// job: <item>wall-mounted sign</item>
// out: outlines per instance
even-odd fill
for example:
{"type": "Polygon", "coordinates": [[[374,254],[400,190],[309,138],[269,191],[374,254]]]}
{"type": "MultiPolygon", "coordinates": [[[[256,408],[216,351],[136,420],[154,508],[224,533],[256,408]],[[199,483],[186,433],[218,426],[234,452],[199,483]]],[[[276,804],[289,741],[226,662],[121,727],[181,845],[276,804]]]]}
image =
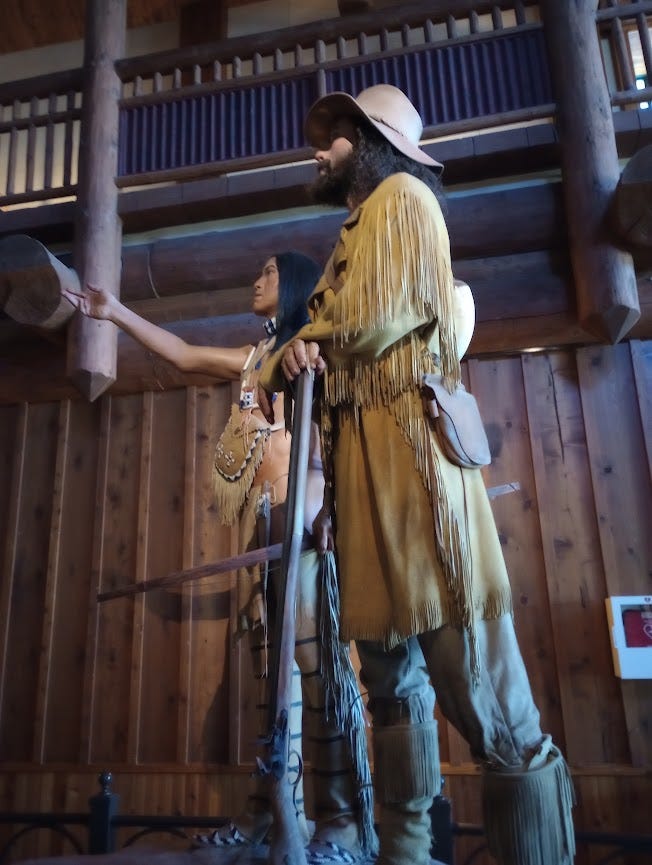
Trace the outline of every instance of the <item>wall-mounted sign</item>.
{"type": "Polygon", "coordinates": [[[609,624],[615,673],[622,679],[652,679],[652,596],[612,596],[605,600],[609,624]]]}

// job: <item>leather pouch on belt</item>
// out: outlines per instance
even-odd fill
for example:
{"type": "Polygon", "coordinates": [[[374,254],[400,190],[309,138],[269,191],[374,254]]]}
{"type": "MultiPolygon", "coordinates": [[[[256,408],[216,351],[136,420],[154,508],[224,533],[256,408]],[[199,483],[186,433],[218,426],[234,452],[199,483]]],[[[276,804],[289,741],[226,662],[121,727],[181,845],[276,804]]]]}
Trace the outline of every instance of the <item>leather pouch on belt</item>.
{"type": "Polygon", "coordinates": [[[427,373],[422,376],[422,396],[426,413],[431,419],[441,447],[448,460],[454,464],[464,468],[477,468],[490,464],[491,458],[488,441],[477,403],[473,395],[467,392],[463,384],[459,384],[451,394],[448,390],[439,374],[427,373]]]}

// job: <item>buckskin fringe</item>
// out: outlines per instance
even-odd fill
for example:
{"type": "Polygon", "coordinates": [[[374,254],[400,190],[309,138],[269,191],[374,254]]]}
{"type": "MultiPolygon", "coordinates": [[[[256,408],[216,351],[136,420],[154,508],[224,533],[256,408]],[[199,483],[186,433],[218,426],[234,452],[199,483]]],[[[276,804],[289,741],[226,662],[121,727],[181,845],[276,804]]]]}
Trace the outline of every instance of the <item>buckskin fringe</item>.
{"type": "Polygon", "coordinates": [[[483,778],[483,809],[488,847],[498,861],[507,865],[571,865],[575,851],[575,843],[571,811],[574,801],[573,785],[568,768],[558,749],[553,748],[545,765],[539,768],[522,771],[494,769],[486,771],[483,778]]]}
{"type": "Polygon", "coordinates": [[[328,550],[320,559],[321,580],[320,629],[322,652],[322,670],[325,687],[325,699],[327,710],[332,707],[335,722],[340,732],[347,736],[356,783],[359,810],[357,816],[361,845],[366,854],[377,854],[377,838],[374,827],[373,795],[371,771],[369,766],[364,709],[350,656],[348,644],[342,643],[340,635],[340,604],[339,587],[334,554],[328,550]]]}
{"type": "Polygon", "coordinates": [[[399,316],[413,316],[419,319],[436,319],[439,325],[441,372],[451,391],[461,378],[455,329],[454,300],[454,281],[451,268],[449,239],[443,215],[433,195],[421,182],[403,175],[395,175],[387,179],[362,206],[356,234],[356,246],[346,274],[347,290],[341,293],[341,305],[336,311],[334,324],[342,345],[360,331],[378,331],[399,316]]]}
{"type": "Polygon", "coordinates": [[[416,333],[411,333],[386,351],[381,357],[374,359],[353,356],[346,366],[333,365],[328,367],[324,375],[324,399],[329,406],[350,404],[353,408],[377,408],[390,405],[399,395],[409,390],[419,390],[422,372],[437,372],[434,360],[421,338],[416,333]]]}
{"type": "Polygon", "coordinates": [[[441,792],[441,781],[437,722],[433,720],[420,723],[373,727],[374,783],[378,802],[382,804],[402,803],[415,798],[433,797],[441,792]]]}
{"type": "MultiPolygon", "coordinates": [[[[386,407],[395,419],[415,457],[415,466],[429,495],[432,508],[437,552],[452,604],[452,620],[468,631],[473,678],[477,680],[480,666],[475,625],[471,555],[466,520],[458,518],[451,506],[439,464],[440,457],[434,445],[418,390],[422,373],[436,370],[435,362],[418,336],[412,334],[376,361],[356,359],[348,368],[340,367],[328,372],[325,377],[325,400],[330,405],[344,404],[344,410],[350,410],[357,425],[359,408],[386,407]]],[[[443,613],[431,610],[429,616],[422,611],[414,611],[421,621],[413,624],[421,630],[439,626],[437,621],[428,622],[431,616],[438,621],[443,613]]],[[[392,642],[386,634],[385,642],[392,642]]]]}
{"type": "Polygon", "coordinates": [[[269,437],[268,433],[257,431],[258,438],[252,450],[251,455],[241,473],[228,480],[213,466],[212,477],[215,500],[220,516],[222,525],[232,526],[238,518],[252,486],[256,474],[264,458],[266,447],[269,437]]]}

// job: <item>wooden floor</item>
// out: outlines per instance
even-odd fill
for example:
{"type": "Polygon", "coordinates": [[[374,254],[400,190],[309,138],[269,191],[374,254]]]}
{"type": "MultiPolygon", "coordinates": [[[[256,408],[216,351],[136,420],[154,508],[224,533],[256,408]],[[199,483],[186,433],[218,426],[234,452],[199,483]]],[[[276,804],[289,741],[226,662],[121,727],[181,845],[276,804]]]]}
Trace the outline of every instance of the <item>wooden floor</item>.
{"type": "MultiPolygon", "coordinates": [[[[128,848],[114,854],[100,855],[76,855],[25,860],[15,865],[266,865],[269,861],[269,848],[266,844],[239,850],[202,849],[193,851],[164,851],[159,848],[148,848],[144,846],[128,848]]],[[[431,865],[446,865],[436,860],[431,860],[431,865]]],[[[372,865],[370,859],[368,865],[372,865]]]]}
{"type": "Polygon", "coordinates": [[[169,851],[138,845],[140,846],[127,848],[113,854],[99,855],[71,855],[58,857],[23,860],[15,865],[265,865],[268,861],[269,849],[266,845],[236,850],[203,849],[192,851],[169,851]]]}

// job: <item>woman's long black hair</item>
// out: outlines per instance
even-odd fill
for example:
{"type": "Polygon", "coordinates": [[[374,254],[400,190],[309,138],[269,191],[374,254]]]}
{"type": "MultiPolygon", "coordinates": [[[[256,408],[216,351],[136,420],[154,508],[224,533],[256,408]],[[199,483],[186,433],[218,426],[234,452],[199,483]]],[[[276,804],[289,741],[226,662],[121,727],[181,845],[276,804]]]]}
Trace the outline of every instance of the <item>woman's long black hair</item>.
{"type": "Polygon", "coordinates": [[[308,322],[307,301],[321,274],[321,268],[312,258],[295,251],[286,251],[274,255],[279,273],[279,297],[276,321],[277,338],[275,343],[279,347],[290,340],[302,326],[308,322]]]}

